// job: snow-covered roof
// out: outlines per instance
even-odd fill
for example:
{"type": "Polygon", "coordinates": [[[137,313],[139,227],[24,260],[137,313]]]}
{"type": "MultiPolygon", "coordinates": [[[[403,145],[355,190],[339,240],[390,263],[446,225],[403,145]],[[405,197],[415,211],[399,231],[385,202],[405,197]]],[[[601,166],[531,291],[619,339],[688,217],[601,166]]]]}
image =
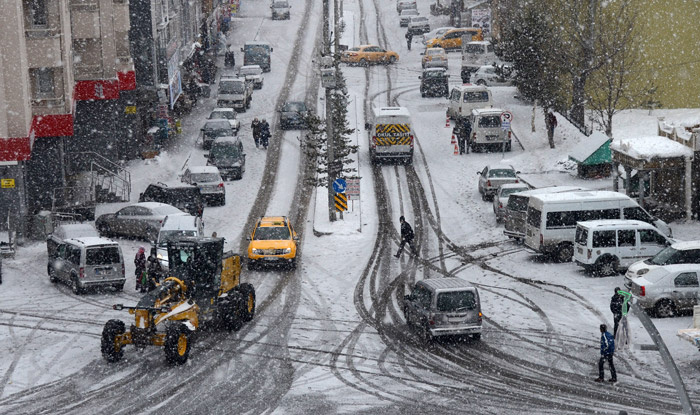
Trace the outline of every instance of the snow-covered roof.
{"type": "Polygon", "coordinates": [[[77,238],[73,238],[69,240],[75,242],[85,245],[86,247],[98,245],[118,245],[118,243],[110,239],[99,237],[81,237],[77,238]]]}
{"type": "Polygon", "coordinates": [[[670,139],[662,136],[646,136],[644,137],[639,137],[621,138],[613,140],[610,145],[611,149],[619,153],[625,154],[636,159],[641,159],[650,160],[654,158],[692,157],[693,153],[692,149],[670,139]]]}
{"type": "Polygon", "coordinates": [[[583,139],[573,148],[569,154],[569,156],[573,161],[582,162],[589,158],[592,154],[608,141],[609,137],[605,134],[599,131],[595,131],[588,137],[583,139]]]}
{"type": "Polygon", "coordinates": [[[601,219],[600,220],[582,221],[578,222],[579,226],[585,227],[590,229],[595,228],[597,229],[602,228],[633,227],[638,228],[654,228],[654,225],[641,221],[637,220],[609,219],[601,219]]]}
{"type": "Polygon", "coordinates": [[[269,43],[264,41],[248,41],[244,43],[244,46],[269,46],[269,43]]]}
{"type": "Polygon", "coordinates": [[[214,166],[193,166],[189,168],[191,174],[215,173],[218,174],[219,172],[218,168],[214,166]]]}
{"type": "Polygon", "coordinates": [[[92,224],[84,223],[77,223],[75,224],[64,224],[60,225],[54,230],[53,235],[61,239],[66,239],[86,237],[99,237],[99,234],[95,228],[92,224]]]}
{"type": "Polygon", "coordinates": [[[582,191],[578,192],[549,193],[531,196],[544,202],[579,202],[589,200],[625,200],[630,198],[625,194],[612,191],[582,191]]]}
{"type": "Polygon", "coordinates": [[[472,109],[472,114],[475,115],[493,114],[497,114],[499,115],[504,112],[504,110],[499,108],[482,108],[478,109],[472,109]]]}

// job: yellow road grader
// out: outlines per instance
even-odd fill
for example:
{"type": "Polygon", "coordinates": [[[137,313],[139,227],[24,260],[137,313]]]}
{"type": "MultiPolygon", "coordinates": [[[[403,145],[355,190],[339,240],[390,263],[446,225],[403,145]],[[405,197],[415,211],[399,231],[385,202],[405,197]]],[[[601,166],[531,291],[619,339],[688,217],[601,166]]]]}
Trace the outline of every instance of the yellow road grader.
{"type": "Polygon", "coordinates": [[[236,331],[253,318],[255,311],[255,292],[252,284],[240,283],[241,264],[239,255],[223,251],[224,242],[222,238],[181,238],[168,243],[169,275],[161,284],[147,294],[135,306],[113,305],[114,310],[126,310],[136,318],[128,332],[123,321],[114,319],[105,324],[101,339],[101,353],[108,362],[117,362],[123,357],[124,347],[132,343],[139,350],[151,345],[164,347],[165,358],[168,363],[179,365],[187,361],[195,335],[205,326],[236,331]]]}

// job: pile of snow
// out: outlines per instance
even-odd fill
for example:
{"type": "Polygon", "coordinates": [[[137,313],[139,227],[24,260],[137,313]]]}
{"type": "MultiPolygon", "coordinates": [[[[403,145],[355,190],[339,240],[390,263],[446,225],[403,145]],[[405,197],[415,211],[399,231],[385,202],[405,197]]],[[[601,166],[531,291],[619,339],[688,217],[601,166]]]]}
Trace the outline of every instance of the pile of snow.
{"type": "Polygon", "coordinates": [[[683,145],[668,138],[660,136],[644,136],[640,137],[621,138],[614,140],[611,144],[611,149],[637,159],[641,159],[650,160],[654,158],[688,157],[692,157],[693,153],[691,149],[683,145]]]}

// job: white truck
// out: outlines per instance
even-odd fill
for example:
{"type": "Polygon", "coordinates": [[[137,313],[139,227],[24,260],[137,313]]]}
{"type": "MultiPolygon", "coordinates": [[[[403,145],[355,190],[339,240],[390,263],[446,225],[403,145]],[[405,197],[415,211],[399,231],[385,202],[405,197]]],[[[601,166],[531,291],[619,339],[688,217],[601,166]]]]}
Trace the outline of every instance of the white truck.
{"type": "Polygon", "coordinates": [[[377,164],[380,159],[397,159],[402,161],[407,164],[412,164],[414,145],[413,141],[414,137],[414,132],[412,128],[411,117],[410,112],[404,107],[381,107],[374,110],[372,121],[364,125],[368,131],[370,148],[370,159],[373,164],[377,164]]]}
{"type": "Polygon", "coordinates": [[[461,72],[460,73],[463,83],[470,83],[471,74],[477,71],[482,66],[500,62],[494,51],[494,48],[490,41],[472,41],[470,35],[464,35],[462,38],[461,72]]]}

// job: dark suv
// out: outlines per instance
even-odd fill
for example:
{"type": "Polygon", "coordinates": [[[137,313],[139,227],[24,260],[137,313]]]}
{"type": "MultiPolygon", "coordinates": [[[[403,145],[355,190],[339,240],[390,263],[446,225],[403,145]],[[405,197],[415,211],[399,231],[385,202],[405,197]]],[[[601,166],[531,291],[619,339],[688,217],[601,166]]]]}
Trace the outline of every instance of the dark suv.
{"type": "Polygon", "coordinates": [[[421,80],[420,87],[421,96],[424,97],[429,96],[433,97],[438,96],[442,96],[447,97],[449,94],[449,87],[448,83],[449,79],[449,75],[445,68],[429,68],[424,70],[419,78],[421,80]]]}
{"type": "Polygon", "coordinates": [[[144,192],[139,195],[139,202],[154,202],[165,203],[175,207],[192,215],[201,217],[203,213],[204,201],[199,188],[196,186],[177,182],[170,185],[161,182],[154,184],[150,184],[144,192]]]}

